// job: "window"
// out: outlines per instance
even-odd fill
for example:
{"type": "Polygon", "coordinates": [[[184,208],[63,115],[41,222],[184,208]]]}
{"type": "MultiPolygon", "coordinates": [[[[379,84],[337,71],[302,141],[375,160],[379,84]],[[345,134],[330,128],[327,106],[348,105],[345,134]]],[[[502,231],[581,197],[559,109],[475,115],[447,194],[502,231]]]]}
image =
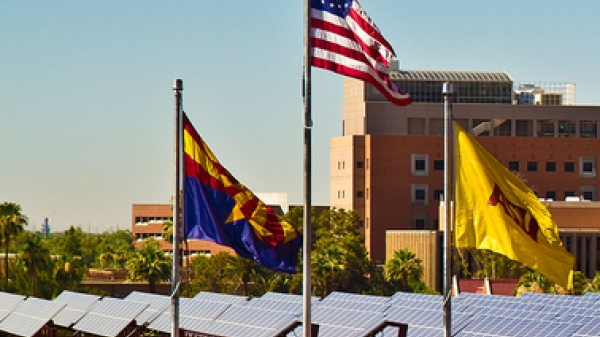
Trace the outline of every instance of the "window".
{"type": "Polygon", "coordinates": [[[546,171],[549,172],[556,172],[556,162],[546,162],[546,171]]]}
{"type": "Polygon", "coordinates": [[[418,230],[423,230],[428,229],[428,219],[426,214],[414,214],[412,217],[412,228],[418,230]]]}
{"type": "Polygon", "coordinates": [[[568,198],[566,197],[571,197],[575,196],[575,192],[573,191],[565,191],[564,196],[565,201],[568,198]]]}
{"type": "Polygon", "coordinates": [[[519,162],[517,161],[510,161],[509,164],[509,170],[512,172],[518,172],[520,168],[519,166],[519,162]]]}
{"type": "Polygon", "coordinates": [[[596,177],[596,161],[595,157],[580,157],[580,177],[585,178],[592,178],[596,177]]]}
{"type": "Polygon", "coordinates": [[[542,120],[537,122],[538,126],[537,130],[538,134],[538,137],[554,137],[554,121],[552,120],[542,120]]]}
{"type": "Polygon", "coordinates": [[[530,172],[536,172],[537,170],[537,162],[528,162],[527,165],[527,171],[530,172]]]}
{"type": "Polygon", "coordinates": [[[512,136],[512,120],[506,120],[502,123],[498,123],[500,124],[495,125],[495,135],[500,136],[512,136]]]}
{"type": "Polygon", "coordinates": [[[596,199],[596,187],[594,186],[581,186],[580,189],[580,193],[583,199],[586,200],[595,201],[596,199]]]}
{"type": "Polygon", "coordinates": [[[412,184],[411,187],[411,200],[413,204],[419,205],[423,205],[427,204],[428,185],[412,184]]]}
{"type": "Polygon", "coordinates": [[[444,160],[434,160],[434,170],[438,171],[443,170],[444,170],[444,160]]]}
{"type": "Polygon", "coordinates": [[[356,193],[356,197],[359,198],[364,198],[364,191],[360,190],[359,189],[356,193]]]}
{"type": "Polygon", "coordinates": [[[357,168],[361,169],[364,168],[364,162],[362,161],[357,161],[356,165],[356,169],[357,168]]]}
{"type": "Polygon", "coordinates": [[[516,136],[519,137],[529,137],[533,136],[533,121],[531,120],[517,120],[515,121],[516,127],[516,136]]]}
{"type": "Polygon", "coordinates": [[[580,121],[580,137],[583,138],[597,138],[597,125],[596,121],[580,121]]]}
{"type": "Polygon", "coordinates": [[[411,169],[413,175],[418,176],[427,176],[428,174],[428,169],[427,165],[428,159],[428,155],[418,155],[413,154],[411,157],[412,168],[411,169]]]}
{"type": "Polygon", "coordinates": [[[434,200],[442,200],[443,196],[443,190],[434,190],[434,200]]]}
{"type": "Polygon", "coordinates": [[[575,171],[574,166],[574,162],[565,162],[564,165],[564,171],[567,172],[573,172],[575,171]]]}
{"type": "Polygon", "coordinates": [[[559,137],[564,138],[568,138],[575,137],[576,133],[576,125],[575,121],[571,121],[561,120],[560,119],[558,127],[559,137]]]}
{"type": "Polygon", "coordinates": [[[546,199],[553,200],[551,201],[556,200],[556,191],[546,191],[546,199]]]}

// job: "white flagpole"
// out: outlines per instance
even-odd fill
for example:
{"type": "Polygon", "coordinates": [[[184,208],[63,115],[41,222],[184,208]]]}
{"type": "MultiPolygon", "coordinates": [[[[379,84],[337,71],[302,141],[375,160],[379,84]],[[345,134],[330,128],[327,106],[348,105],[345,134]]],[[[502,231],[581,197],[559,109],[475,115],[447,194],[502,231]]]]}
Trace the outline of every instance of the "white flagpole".
{"type": "Polygon", "coordinates": [[[304,54],[303,89],[304,109],[304,205],[303,238],[303,337],[311,337],[311,261],[310,263],[312,238],[311,215],[311,132],[312,125],[311,108],[311,63],[310,59],[311,45],[310,41],[311,37],[310,16],[311,4],[311,0],[305,0],[304,17],[305,21],[304,54]]]}
{"type": "Polygon", "coordinates": [[[180,255],[179,251],[180,245],[181,221],[181,212],[180,208],[181,202],[181,167],[182,123],[182,97],[183,85],[181,79],[176,79],[173,86],[175,101],[175,125],[174,148],[175,174],[173,206],[173,240],[172,283],[171,306],[172,328],[171,337],[179,337],[179,302],[180,270],[179,265],[180,255]]]}
{"type": "Polygon", "coordinates": [[[451,108],[452,96],[452,87],[450,82],[444,82],[442,90],[444,98],[444,161],[445,165],[444,170],[444,257],[444,265],[443,269],[444,279],[444,302],[443,309],[444,313],[443,318],[444,323],[445,337],[451,337],[451,309],[452,287],[452,249],[452,228],[451,223],[452,219],[453,185],[453,164],[454,166],[452,141],[453,137],[452,112],[451,108]]]}

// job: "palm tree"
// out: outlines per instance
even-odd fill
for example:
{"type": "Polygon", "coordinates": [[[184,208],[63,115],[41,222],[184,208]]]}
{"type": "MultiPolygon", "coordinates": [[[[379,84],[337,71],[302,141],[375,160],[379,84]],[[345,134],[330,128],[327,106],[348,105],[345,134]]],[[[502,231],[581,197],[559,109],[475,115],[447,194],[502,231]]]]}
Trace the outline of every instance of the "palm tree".
{"type": "Polygon", "coordinates": [[[147,280],[149,284],[149,290],[151,293],[155,293],[155,287],[158,282],[163,281],[168,281],[171,277],[171,260],[162,250],[158,241],[152,237],[143,242],[139,249],[135,251],[126,264],[126,268],[129,274],[129,278],[133,281],[147,280]]]}
{"type": "Polygon", "coordinates": [[[25,236],[24,248],[19,257],[20,260],[24,263],[30,282],[30,295],[35,297],[36,281],[44,268],[51,264],[51,259],[49,250],[43,247],[41,240],[36,234],[30,234],[25,236]]]}
{"type": "Polygon", "coordinates": [[[0,238],[4,251],[4,268],[5,280],[8,284],[9,277],[8,272],[8,254],[11,241],[21,233],[28,220],[26,215],[22,214],[20,205],[13,203],[6,202],[0,205],[0,238]]]}
{"type": "Polygon", "coordinates": [[[417,258],[415,254],[407,249],[403,249],[395,252],[393,258],[387,262],[385,268],[388,281],[394,283],[400,283],[400,287],[402,291],[407,291],[411,290],[410,285],[411,281],[419,281],[423,274],[423,268],[421,260],[417,258]]]}

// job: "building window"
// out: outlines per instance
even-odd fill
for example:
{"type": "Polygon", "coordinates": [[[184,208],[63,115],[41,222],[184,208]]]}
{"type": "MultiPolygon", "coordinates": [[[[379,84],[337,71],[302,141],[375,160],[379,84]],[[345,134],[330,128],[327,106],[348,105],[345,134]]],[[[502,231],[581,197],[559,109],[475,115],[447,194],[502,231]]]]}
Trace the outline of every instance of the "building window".
{"type": "Polygon", "coordinates": [[[580,189],[580,193],[581,197],[585,200],[596,201],[596,186],[581,186],[580,189]]]}
{"type": "Polygon", "coordinates": [[[574,166],[574,162],[565,162],[564,165],[564,171],[567,172],[573,172],[575,171],[574,166]]]}
{"type": "Polygon", "coordinates": [[[549,172],[556,172],[556,162],[546,162],[546,171],[549,172]]]}
{"type": "Polygon", "coordinates": [[[519,137],[532,137],[533,135],[533,121],[531,120],[517,120],[515,121],[516,129],[516,136],[519,137]]]}
{"type": "Polygon", "coordinates": [[[538,127],[537,129],[538,133],[538,137],[549,137],[553,138],[554,136],[554,121],[552,120],[540,120],[542,121],[538,121],[538,127]]]}
{"type": "Polygon", "coordinates": [[[580,121],[580,138],[597,138],[597,125],[596,121],[580,121]]]}
{"type": "Polygon", "coordinates": [[[575,121],[571,121],[561,120],[560,119],[558,127],[559,137],[564,138],[568,138],[575,137],[576,133],[576,125],[575,121]]]}
{"type": "Polygon", "coordinates": [[[512,136],[512,120],[506,120],[502,123],[497,124],[499,125],[495,125],[495,135],[500,136],[508,136],[508,137],[512,136]]]}
{"type": "Polygon", "coordinates": [[[527,165],[527,171],[530,172],[536,172],[537,170],[537,162],[528,162],[527,165]]]}
{"type": "Polygon", "coordinates": [[[556,191],[546,191],[546,199],[552,201],[556,200],[556,191]]]}
{"type": "Polygon", "coordinates": [[[517,161],[510,161],[509,164],[509,170],[512,172],[519,172],[520,168],[519,162],[517,161]]]}
{"type": "Polygon", "coordinates": [[[443,171],[444,169],[444,160],[434,160],[434,170],[439,171],[443,171]]]}
{"type": "Polygon", "coordinates": [[[442,200],[443,196],[443,190],[434,190],[434,200],[442,200]]]}
{"type": "Polygon", "coordinates": [[[573,191],[565,191],[564,196],[564,197],[566,201],[567,197],[573,197],[575,196],[575,192],[573,191]]]}
{"type": "Polygon", "coordinates": [[[592,178],[596,177],[596,161],[595,157],[581,157],[580,160],[580,177],[585,178],[592,178]]]}
{"type": "Polygon", "coordinates": [[[359,189],[356,193],[356,197],[359,198],[364,198],[364,191],[360,190],[359,189]]]}
{"type": "Polygon", "coordinates": [[[418,176],[427,176],[428,174],[428,169],[427,165],[428,159],[428,155],[418,155],[413,154],[411,157],[412,168],[411,169],[413,175],[418,176]]]}
{"type": "Polygon", "coordinates": [[[412,217],[412,228],[416,230],[423,230],[428,229],[428,222],[427,215],[425,214],[414,214],[412,217]]]}
{"type": "Polygon", "coordinates": [[[427,203],[428,185],[415,184],[411,184],[411,200],[413,204],[418,205],[426,205],[427,203]]]}
{"type": "Polygon", "coordinates": [[[362,161],[357,161],[356,166],[356,168],[361,169],[365,168],[364,167],[364,162],[362,161]]]}

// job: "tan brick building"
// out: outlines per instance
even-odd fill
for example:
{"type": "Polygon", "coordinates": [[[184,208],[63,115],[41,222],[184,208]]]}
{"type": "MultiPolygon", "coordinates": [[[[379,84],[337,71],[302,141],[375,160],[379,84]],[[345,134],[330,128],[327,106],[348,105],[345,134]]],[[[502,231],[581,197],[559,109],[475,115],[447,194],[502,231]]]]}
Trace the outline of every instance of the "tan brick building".
{"type": "MultiPolygon", "coordinates": [[[[513,82],[508,74],[501,72],[475,72],[393,71],[390,76],[400,88],[412,94],[414,103],[406,107],[397,107],[387,102],[373,87],[358,80],[346,79],[344,84],[343,135],[330,141],[330,206],[357,210],[363,222],[366,245],[372,259],[384,262],[386,257],[386,230],[436,230],[438,226],[438,203],[443,190],[443,116],[444,110],[441,92],[442,82],[453,82],[454,93],[453,113],[455,120],[472,133],[481,144],[504,165],[521,176],[541,198],[559,201],[574,197],[597,201],[597,159],[600,154],[600,141],[596,128],[600,120],[600,106],[559,105],[564,101],[572,103],[574,98],[560,100],[562,94],[553,94],[553,99],[532,100],[533,104],[517,104],[519,98],[513,89],[513,82]]],[[[559,228],[585,228],[586,233],[592,233],[600,228],[599,218],[571,209],[566,217],[556,215],[559,228]]],[[[597,262],[598,237],[588,235],[586,249],[595,260],[583,262],[589,272],[600,269],[597,262]]],[[[568,250],[574,249],[570,242],[565,242],[568,250]]],[[[574,96],[573,85],[569,85],[569,93],[574,96]]],[[[544,91],[537,87],[537,94],[544,91]]]]}

